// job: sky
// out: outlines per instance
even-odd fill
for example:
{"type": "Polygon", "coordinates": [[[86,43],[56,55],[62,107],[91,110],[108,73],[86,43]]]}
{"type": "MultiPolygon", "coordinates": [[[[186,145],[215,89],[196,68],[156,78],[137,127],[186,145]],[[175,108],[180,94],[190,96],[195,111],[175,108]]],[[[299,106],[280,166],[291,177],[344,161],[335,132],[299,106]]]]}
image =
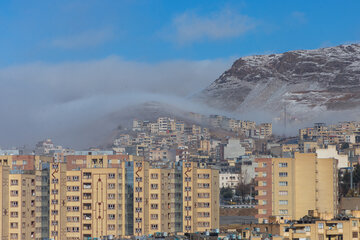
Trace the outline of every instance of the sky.
{"type": "Polygon", "coordinates": [[[0,99],[0,109],[2,113],[0,147],[17,146],[21,144],[32,144],[44,138],[52,137],[59,143],[82,147],[95,143],[99,135],[106,135],[117,123],[101,120],[110,114],[132,104],[158,100],[185,105],[193,110],[201,110],[185,99],[206,87],[228,68],[236,58],[249,55],[277,53],[299,49],[311,49],[360,42],[360,1],[275,1],[217,1],[121,0],[117,1],[73,0],[50,1],[2,0],[0,4],[0,85],[2,92],[0,99]]]}

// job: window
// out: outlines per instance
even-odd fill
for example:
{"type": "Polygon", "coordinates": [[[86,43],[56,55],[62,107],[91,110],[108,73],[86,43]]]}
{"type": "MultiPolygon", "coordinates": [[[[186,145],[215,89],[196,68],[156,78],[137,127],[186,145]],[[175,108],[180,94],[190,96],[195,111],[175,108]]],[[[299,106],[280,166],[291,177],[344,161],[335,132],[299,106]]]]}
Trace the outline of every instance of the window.
{"type": "Polygon", "coordinates": [[[73,181],[79,181],[79,176],[74,176],[72,177],[73,181]]]}
{"type": "Polygon", "coordinates": [[[158,218],[158,214],[151,214],[151,219],[153,220],[157,220],[158,218]]]}
{"type": "Polygon", "coordinates": [[[141,182],[142,181],[142,177],[136,177],[135,181],[136,179],[136,182],[141,182]]]}
{"type": "Polygon", "coordinates": [[[14,185],[18,185],[18,180],[11,180],[11,185],[16,186],[14,185]]]}
{"type": "Polygon", "coordinates": [[[108,209],[115,209],[115,204],[108,204],[108,209]]]}
{"type": "Polygon", "coordinates": [[[108,217],[109,220],[114,220],[115,218],[115,214],[109,214],[108,217]]]}
{"type": "Polygon", "coordinates": [[[115,178],[115,174],[113,173],[111,173],[108,175],[109,179],[114,179],[115,178]]]}
{"type": "Polygon", "coordinates": [[[10,204],[11,207],[18,207],[18,201],[11,201],[10,204]]]}
{"type": "Polygon", "coordinates": [[[151,199],[158,199],[158,194],[151,194],[151,199]]]}
{"type": "Polygon", "coordinates": [[[136,192],[142,192],[142,188],[140,187],[136,187],[135,191],[136,189],[136,192]]]}
{"type": "Polygon", "coordinates": [[[267,205],[267,200],[262,200],[262,205],[267,205]]]}
{"type": "Polygon", "coordinates": [[[288,186],[288,182],[286,181],[280,181],[279,184],[279,186],[288,186]]]}
{"type": "Polygon", "coordinates": [[[158,204],[151,204],[151,209],[158,209],[158,204]]]}
{"type": "Polygon", "coordinates": [[[357,227],[357,225],[358,225],[356,220],[352,220],[352,225],[353,227],[357,227]]]}
{"type": "Polygon", "coordinates": [[[279,205],[288,205],[288,200],[279,200],[279,205]]]}
{"type": "Polygon", "coordinates": [[[262,165],[262,167],[267,167],[267,163],[263,162],[262,165]]]}
{"type": "Polygon", "coordinates": [[[287,196],[288,195],[288,191],[279,191],[279,195],[282,196],[287,196]]]}
{"type": "Polygon", "coordinates": [[[185,201],[191,201],[191,196],[185,196],[185,201]]]}
{"type": "Polygon", "coordinates": [[[137,213],[141,213],[142,212],[142,208],[137,208],[135,209],[137,213]]]}
{"type": "Polygon", "coordinates": [[[153,230],[157,230],[158,228],[158,224],[151,224],[151,229],[153,230]]]}
{"type": "Polygon", "coordinates": [[[185,220],[189,220],[190,221],[191,220],[191,216],[185,216],[185,220]]]}
{"type": "Polygon", "coordinates": [[[323,229],[324,227],[324,223],[318,223],[318,229],[323,229]]]}
{"type": "Polygon", "coordinates": [[[115,199],[115,194],[108,194],[108,199],[115,199]]]}
{"type": "Polygon", "coordinates": [[[191,191],[191,187],[185,187],[185,191],[191,191]]]}
{"type": "Polygon", "coordinates": [[[267,195],[267,191],[263,190],[261,195],[263,196],[267,195]]]}
{"type": "Polygon", "coordinates": [[[284,162],[280,162],[279,165],[280,168],[285,167],[289,166],[288,165],[288,163],[284,162]]]}
{"type": "Polygon", "coordinates": [[[288,214],[288,210],[286,209],[280,209],[279,212],[279,214],[284,215],[288,214]]]}
{"type": "Polygon", "coordinates": [[[111,183],[108,184],[108,189],[115,189],[115,184],[111,183]]]}
{"type": "Polygon", "coordinates": [[[287,177],[288,175],[288,173],[286,172],[279,172],[279,177],[287,177]]]}
{"type": "Polygon", "coordinates": [[[115,230],[115,225],[113,224],[109,224],[108,226],[108,230],[115,230]]]}
{"type": "Polygon", "coordinates": [[[137,218],[134,220],[138,223],[141,223],[142,222],[142,218],[137,218]]]}
{"type": "Polygon", "coordinates": [[[267,182],[266,181],[262,181],[262,186],[267,186],[267,182]]]}
{"type": "Polygon", "coordinates": [[[137,202],[142,202],[142,198],[140,197],[136,197],[135,200],[137,202]]]}
{"type": "Polygon", "coordinates": [[[342,223],[338,223],[337,226],[338,229],[342,229],[343,228],[343,224],[342,223]]]}
{"type": "Polygon", "coordinates": [[[72,189],[74,191],[79,191],[79,187],[77,186],[73,186],[72,189]]]}
{"type": "Polygon", "coordinates": [[[158,184],[151,184],[151,189],[158,189],[158,184]]]}
{"type": "Polygon", "coordinates": [[[358,239],[358,232],[352,232],[352,238],[354,238],[358,239]]]}
{"type": "Polygon", "coordinates": [[[142,163],[140,162],[136,162],[136,167],[142,167],[142,163]]]}
{"type": "Polygon", "coordinates": [[[185,177],[185,182],[191,182],[191,177],[185,177]]]}
{"type": "Polygon", "coordinates": [[[267,175],[266,171],[265,173],[264,171],[262,174],[262,177],[266,177],[267,175]]]}
{"type": "Polygon", "coordinates": [[[158,179],[158,174],[153,173],[152,175],[151,173],[151,179],[158,179]]]}
{"type": "Polygon", "coordinates": [[[10,217],[15,218],[19,217],[18,216],[18,212],[10,212],[10,217]]]}

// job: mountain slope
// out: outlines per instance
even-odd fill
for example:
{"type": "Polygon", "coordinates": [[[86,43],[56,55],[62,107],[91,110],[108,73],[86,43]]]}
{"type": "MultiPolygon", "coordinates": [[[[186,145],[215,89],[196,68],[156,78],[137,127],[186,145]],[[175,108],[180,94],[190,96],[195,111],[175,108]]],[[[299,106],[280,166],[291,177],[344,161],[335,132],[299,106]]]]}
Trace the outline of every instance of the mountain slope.
{"type": "Polygon", "coordinates": [[[225,72],[199,95],[197,97],[210,106],[227,110],[232,112],[267,111],[274,113],[276,117],[281,117],[285,106],[288,114],[295,119],[307,119],[315,113],[330,111],[338,111],[357,108],[360,102],[360,43],[313,50],[299,50],[278,54],[250,56],[241,58],[235,61],[230,69],[225,72]]]}

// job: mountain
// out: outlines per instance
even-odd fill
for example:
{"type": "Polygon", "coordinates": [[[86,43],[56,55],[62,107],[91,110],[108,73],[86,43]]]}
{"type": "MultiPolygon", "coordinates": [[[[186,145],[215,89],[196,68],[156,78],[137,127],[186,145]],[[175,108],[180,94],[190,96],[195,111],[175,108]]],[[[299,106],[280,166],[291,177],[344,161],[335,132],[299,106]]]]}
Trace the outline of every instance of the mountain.
{"type": "Polygon", "coordinates": [[[359,110],[360,96],[360,44],[351,44],[313,50],[297,50],[279,54],[259,55],[243,57],[235,61],[230,69],[225,72],[209,86],[195,97],[213,107],[231,112],[244,113],[251,111],[264,111],[272,113],[277,118],[284,116],[285,108],[288,117],[293,119],[300,120],[312,118],[316,114],[329,111],[336,112],[346,110],[359,110]]]}

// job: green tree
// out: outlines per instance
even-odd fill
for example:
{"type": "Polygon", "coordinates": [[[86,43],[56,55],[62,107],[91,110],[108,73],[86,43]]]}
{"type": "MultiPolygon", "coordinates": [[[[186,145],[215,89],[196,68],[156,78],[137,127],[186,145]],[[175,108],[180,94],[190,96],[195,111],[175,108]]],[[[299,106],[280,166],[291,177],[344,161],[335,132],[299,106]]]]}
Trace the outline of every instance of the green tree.
{"type": "Polygon", "coordinates": [[[229,187],[226,188],[222,187],[220,191],[221,198],[224,199],[232,199],[233,197],[233,190],[229,187]]]}

